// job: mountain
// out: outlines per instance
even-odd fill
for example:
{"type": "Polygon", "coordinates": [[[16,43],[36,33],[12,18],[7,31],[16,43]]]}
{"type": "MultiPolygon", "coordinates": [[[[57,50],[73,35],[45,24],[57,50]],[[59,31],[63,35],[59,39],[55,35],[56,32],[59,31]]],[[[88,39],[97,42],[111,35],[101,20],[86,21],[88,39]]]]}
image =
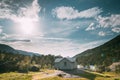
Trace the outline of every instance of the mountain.
{"type": "Polygon", "coordinates": [[[3,52],[11,53],[20,54],[31,56],[36,55],[36,56],[40,56],[40,54],[38,53],[29,52],[20,50],[17,50],[13,48],[12,47],[5,44],[0,44],[0,51],[3,52]]]}
{"type": "Polygon", "coordinates": [[[21,50],[17,50],[19,53],[20,54],[31,56],[36,55],[36,56],[40,56],[40,54],[39,53],[29,52],[21,50]]]}
{"type": "Polygon", "coordinates": [[[98,65],[103,65],[108,66],[114,62],[116,62],[120,61],[120,35],[118,35],[118,36],[111,40],[107,42],[102,45],[92,49],[87,50],[73,57],[75,58],[76,58],[76,59],[78,63],[78,64],[89,65],[87,64],[98,65]]]}
{"type": "Polygon", "coordinates": [[[9,46],[4,44],[0,44],[0,51],[3,52],[16,53],[18,53],[15,49],[9,46]]]}

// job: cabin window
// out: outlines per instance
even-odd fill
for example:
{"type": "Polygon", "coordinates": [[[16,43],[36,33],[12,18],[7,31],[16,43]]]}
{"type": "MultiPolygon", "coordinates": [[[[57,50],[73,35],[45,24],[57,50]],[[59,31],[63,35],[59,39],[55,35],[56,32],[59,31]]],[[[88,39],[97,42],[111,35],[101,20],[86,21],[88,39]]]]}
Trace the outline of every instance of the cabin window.
{"type": "Polygon", "coordinates": [[[64,62],[64,66],[67,66],[67,62],[64,62]]]}

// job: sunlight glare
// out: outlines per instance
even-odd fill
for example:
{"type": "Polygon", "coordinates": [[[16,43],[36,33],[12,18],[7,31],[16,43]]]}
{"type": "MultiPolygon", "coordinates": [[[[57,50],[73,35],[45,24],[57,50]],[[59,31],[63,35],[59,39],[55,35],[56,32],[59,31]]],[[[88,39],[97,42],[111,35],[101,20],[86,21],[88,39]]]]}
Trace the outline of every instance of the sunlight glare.
{"type": "Polygon", "coordinates": [[[37,24],[29,18],[24,18],[20,20],[18,25],[19,33],[27,35],[30,35],[35,34],[35,33],[37,29],[37,24]]]}

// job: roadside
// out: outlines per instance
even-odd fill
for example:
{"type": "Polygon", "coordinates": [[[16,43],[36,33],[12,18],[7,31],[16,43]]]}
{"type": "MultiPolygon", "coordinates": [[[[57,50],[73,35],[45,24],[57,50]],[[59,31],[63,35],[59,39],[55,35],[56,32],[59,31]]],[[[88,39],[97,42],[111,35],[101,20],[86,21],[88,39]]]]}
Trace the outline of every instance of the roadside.
{"type": "Polygon", "coordinates": [[[57,76],[65,78],[82,78],[79,76],[67,73],[63,71],[58,70],[54,70],[54,72],[52,73],[45,72],[41,72],[37,73],[32,76],[32,80],[39,80],[45,78],[53,77],[57,76]]]}

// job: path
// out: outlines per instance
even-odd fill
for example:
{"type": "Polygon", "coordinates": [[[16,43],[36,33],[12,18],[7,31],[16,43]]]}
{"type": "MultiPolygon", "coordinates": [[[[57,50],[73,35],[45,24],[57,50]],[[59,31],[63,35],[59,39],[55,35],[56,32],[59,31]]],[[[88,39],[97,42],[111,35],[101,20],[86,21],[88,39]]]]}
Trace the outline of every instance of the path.
{"type": "Polygon", "coordinates": [[[32,80],[39,80],[45,78],[52,77],[53,76],[57,76],[59,73],[60,72],[56,70],[55,72],[54,70],[54,73],[40,72],[33,75],[32,80]]]}
{"type": "Polygon", "coordinates": [[[39,80],[45,78],[52,77],[60,75],[64,75],[61,77],[68,78],[82,78],[79,76],[73,75],[62,71],[56,70],[55,69],[54,73],[52,73],[40,72],[33,75],[32,80],[39,80]]]}

